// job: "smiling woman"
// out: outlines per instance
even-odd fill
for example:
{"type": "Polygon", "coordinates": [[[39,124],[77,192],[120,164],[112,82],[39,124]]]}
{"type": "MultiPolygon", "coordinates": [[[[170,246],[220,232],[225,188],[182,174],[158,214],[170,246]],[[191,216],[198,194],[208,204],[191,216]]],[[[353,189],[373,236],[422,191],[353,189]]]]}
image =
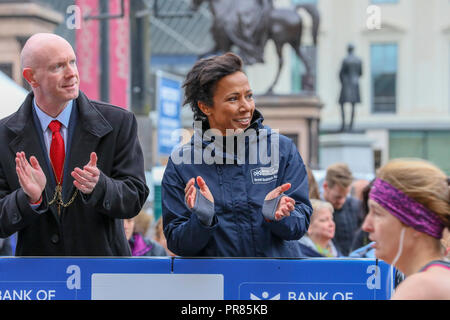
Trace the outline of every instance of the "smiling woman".
{"type": "Polygon", "coordinates": [[[194,120],[198,120],[203,121],[207,128],[217,128],[225,135],[225,129],[233,129],[232,118],[241,119],[251,118],[255,109],[252,93],[248,80],[242,69],[243,68],[242,61],[236,54],[229,53],[224,55],[208,59],[199,60],[188,74],[184,83],[185,93],[185,103],[190,105],[194,113],[194,120]],[[225,111],[226,115],[219,114],[225,111]]]}
{"type": "Polygon", "coordinates": [[[307,173],[301,157],[292,141],[262,124],[264,118],[255,107],[251,87],[244,72],[241,58],[232,52],[198,61],[187,75],[184,85],[185,91],[185,102],[193,109],[196,132],[188,144],[175,150],[169,159],[162,182],[162,201],[164,231],[169,249],[176,254],[186,256],[277,257],[300,257],[299,240],[307,230],[312,209],[308,197],[307,173]],[[193,164],[188,158],[195,158],[206,150],[217,154],[193,164]],[[269,154],[278,161],[263,162],[260,154],[269,154]],[[183,161],[175,161],[175,156],[187,150],[190,157],[183,156],[183,161]],[[218,134],[208,135],[208,131],[214,131],[218,134]],[[242,162],[241,154],[247,155],[242,162]],[[258,144],[259,149],[250,147],[258,144]]]}
{"type": "Polygon", "coordinates": [[[213,106],[209,106],[200,100],[198,106],[203,113],[207,116],[210,127],[218,129],[223,135],[227,135],[227,128],[232,134],[236,130],[244,130],[249,127],[255,109],[255,105],[252,92],[246,75],[240,71],[239,71],[224,77],[217,82],[213,102],[213,106]]]}

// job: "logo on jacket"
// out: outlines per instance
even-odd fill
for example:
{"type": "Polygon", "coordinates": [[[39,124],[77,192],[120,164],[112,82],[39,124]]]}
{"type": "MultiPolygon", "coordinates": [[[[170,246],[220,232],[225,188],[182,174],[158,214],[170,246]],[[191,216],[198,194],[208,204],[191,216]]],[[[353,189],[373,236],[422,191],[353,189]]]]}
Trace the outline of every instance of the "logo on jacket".
{"type": "Polygon", "coordinates": [[[277,179],[278,177],[278,166],[274,166],[272,167],[263,167],[252,169],[251,172],[252,183],[255,184],[266,184],[271,182],[277,179]]]}

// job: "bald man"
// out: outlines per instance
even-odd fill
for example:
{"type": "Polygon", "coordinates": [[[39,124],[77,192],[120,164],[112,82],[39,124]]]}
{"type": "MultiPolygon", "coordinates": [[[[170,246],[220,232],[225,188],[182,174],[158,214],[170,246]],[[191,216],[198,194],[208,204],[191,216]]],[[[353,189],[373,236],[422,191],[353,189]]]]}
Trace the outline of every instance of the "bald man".
{"type": "Polygon", "coordinates": [[[21,53],[23,76],[33,88],[17,112],[0,121],[0,238],[5,238],[18,231],[16,251],[17,256],[130,256],[131,252],[124,232],[122,219],[132,218],[139,213],[148,195],[149,190],[145,183],[143,154],[137,136],[137,123],[133,114],[121,108],[88,99],[79,89],[79,76],[76,64],[76,56],[70,44],[58,35],[41,33],[34,35],[28,39],[21,53]]]}

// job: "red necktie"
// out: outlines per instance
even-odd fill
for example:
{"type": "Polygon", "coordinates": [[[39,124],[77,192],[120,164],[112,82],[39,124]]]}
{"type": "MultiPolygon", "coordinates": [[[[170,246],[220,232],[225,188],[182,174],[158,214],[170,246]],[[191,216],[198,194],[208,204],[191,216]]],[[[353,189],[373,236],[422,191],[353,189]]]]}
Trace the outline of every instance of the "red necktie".
{"type": "Polygon", "coordinates": [[[58,120],[53,120],[48,126],[52,132],[52,139],[50,149],[50,158],[53,168],[57,184],[62,184],[63,176],[63,169],[64,165],[65,153],[64,141],[60,133],[61,124],[58,120]]]}

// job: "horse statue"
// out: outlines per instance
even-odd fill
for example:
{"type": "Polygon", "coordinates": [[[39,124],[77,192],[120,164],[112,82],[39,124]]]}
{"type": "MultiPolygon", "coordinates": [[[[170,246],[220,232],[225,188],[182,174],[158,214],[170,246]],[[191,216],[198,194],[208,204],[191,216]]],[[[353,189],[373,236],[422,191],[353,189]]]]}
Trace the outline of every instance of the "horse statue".
{"type": "Polygon", "coordinates": [[[314,91],[314,81],[311,64],[300,48],[303,30],[303,20],[296,10],[303,9],[311,15],[313,23],[312,34],[314,46],[316,46],[317,42],[320,17],[316,6],[309,4],[297,5],[293,8],[288,9],[282,8],[274,8],[272,0],[192,0],[191,9],[196,11],[203,2],[208,1],[213,20],[211,30],[215,45],[213,49],[199,56],[199,59],[209,55],[231,51],[233,46],[237,47],[240,55],[246,64],[264,63],[263,55],[266,44],[269,39],[273,40],[279,60],[277,74],[266,94],[272,94],[273,89],[278,81],[284,62],[282,52],[284,45],[289,44],[305,65],[306,73],[303,77],[303,89],[307,91],[314,91]]]}

